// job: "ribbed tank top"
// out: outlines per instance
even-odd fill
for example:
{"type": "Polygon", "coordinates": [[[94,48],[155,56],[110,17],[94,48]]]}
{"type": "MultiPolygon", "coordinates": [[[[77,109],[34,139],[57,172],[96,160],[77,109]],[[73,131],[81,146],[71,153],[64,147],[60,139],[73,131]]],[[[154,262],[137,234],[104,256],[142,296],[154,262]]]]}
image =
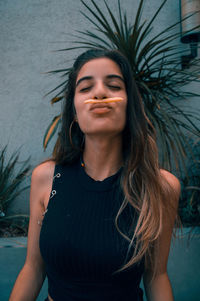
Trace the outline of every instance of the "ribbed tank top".
{"type": "MultiPolygon", "coordinates": [[[[48,206],[42,224],[40,235],[40,251],[45,263],[48,280],[48,290],[50,295],[54,301],[134,301],[141,300],[141,290],[139,286],[144,269],[144,260],[125,271],[119,273],[115,273],[125,262],[128,247],[128,243],[117,230],[114,221],[117,213],[123,200],[123,195],[120,185],[120,177],[122,168],[115,174],[101,181],[96,181],[88,176],[79,160],[71,165],[56,165],[55,168],[53,184],[48,206]]],[[[119,224],[122,226],[128,224],[126,220],[126,214],[124,213],[119,224]]]]}

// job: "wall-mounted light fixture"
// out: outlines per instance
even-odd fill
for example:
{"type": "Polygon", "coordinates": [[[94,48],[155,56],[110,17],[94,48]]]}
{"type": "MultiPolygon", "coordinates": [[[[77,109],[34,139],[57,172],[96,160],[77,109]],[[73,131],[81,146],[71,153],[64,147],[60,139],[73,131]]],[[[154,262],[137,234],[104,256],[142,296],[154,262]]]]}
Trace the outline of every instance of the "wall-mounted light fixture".
{"type": "Polygon", "coordinates": [[[198,44],[199,41],[200,43],[200,0],[179,0],[180,2],[181,20],[183,20],[181,23],[181,42],[190,44],[190,48],[191,52],[189,55],[186,55],[182,56],[182,60],[181,61],[182,65],[182,69],[188,68],[189,66],[189,62],[197,56],[198,44]]]}

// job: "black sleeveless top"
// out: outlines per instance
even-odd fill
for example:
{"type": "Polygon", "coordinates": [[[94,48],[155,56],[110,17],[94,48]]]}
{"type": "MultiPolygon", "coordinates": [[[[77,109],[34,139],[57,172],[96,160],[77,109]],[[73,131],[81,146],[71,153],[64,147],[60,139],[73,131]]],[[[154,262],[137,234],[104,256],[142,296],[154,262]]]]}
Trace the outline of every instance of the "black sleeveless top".
{"type": "MultiPolygon", "coordinates": [[[[56,165],[55,168],[52,190],[49,202],[42,224],[40,236],[40,251],[45,263],[48,280],[48,285],[49,295],[56,301],[137,301],[142,300],[139,286],[144,269],[144,260],[130,268],[118,273],[114,273],[127,262],[126,256],[129,243],[121,235],[117,230],[114,223],[115,217],[123,200],[123,195],[120,185],[121,168],[116,174],[101,181],[96,181],[87,175],[79,160],[72,165],[56,165]]],[[[119,224],[120,228],[125,230],[127,223],[126,211],[122,216],[119,224]]]]}

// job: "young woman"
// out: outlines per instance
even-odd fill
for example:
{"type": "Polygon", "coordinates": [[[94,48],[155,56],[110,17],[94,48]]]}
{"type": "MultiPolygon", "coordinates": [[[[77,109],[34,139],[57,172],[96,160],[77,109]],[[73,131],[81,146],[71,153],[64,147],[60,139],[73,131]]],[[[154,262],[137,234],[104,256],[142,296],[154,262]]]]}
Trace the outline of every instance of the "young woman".
{"type": "Polygon", "coordinates": [[[132,75],[129,63],[118,51],[88,50],[77,58],[71,71],[66,89],[66,99],[62,116],[62,126],[54,154],[52,159],[41,164],[33,170],[30,197],[30,220],[26,261],[17,279],[9,301],[36,300],[46,275],[48,279],[48,300],[59,301],[63,300],[70,301],[82,300],[101,301],[125,301],[142,300],[142,292],[139,286],[143,275],[147,301],[172,301],[173,297],[170,282],[166,270],[172,232],[177,210],[180,187],[178,179],[170,173],[159,168],[158,155],[153,127],[145,114],[142,102],[132,75]]]}

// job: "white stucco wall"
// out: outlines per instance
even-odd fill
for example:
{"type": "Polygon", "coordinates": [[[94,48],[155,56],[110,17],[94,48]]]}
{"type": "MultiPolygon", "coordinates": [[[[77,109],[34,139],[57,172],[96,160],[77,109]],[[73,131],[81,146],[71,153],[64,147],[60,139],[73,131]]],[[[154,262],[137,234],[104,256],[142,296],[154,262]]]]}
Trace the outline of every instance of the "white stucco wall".
{"type": "MultiPolygon", "coordinates": [[[[50,156],[55,140],[50,143],[46,152],[43,152],[42,141],[47,126],[55,115],[60,111],[60,104],[56,104],[53,108],[49,102],[51,96],[44,98],[44,95],[57,85],[61,81],[55,76],[47,76],[42,73],[51,70],[71,66],[73,59],[76,55],[76,52],[63,53],[56,53],[51,51],[66,47],[70,47],[71,34],[78,30],[83,30],[92,25],[81,15],[80,11],[86,11],[79,0],[19,0],[15,1],[11,0],[1,0],[0,3],[0,57],[1,61],[0,68],[0,100],[1,104],[0,115],[0,148],[8,143],[8,154],[21,147],[20,158],[25,160],[30,154],[33,167],[46,157],[50,156]]],[[[154,23],[153,35],[179,19],[179,1],[168,0],[165,6],[154,23]]],[[[147,0],[143,12],[143,18],[149,20],[162,2],[162,0],[147,0]]],[[[130,23],[134,16],[140,0],[122,0],[122,7],[126,10],[130,23]]],[[[19,197],[14,204],[14,208],[22,212],[27,212],[29,205],[28,196],[29,192],[27,191],[19,197]]],[[[117,10],[117,0],[107,0],[114,14],[117,10]]],[[[199,108],[199,104],[196,99],[193,106],[199,108]]],[[[104,7],[103,1],[96,1],[100,6],[104,7]]],[[[199,86],[193,85],[192,89],[198,90],[199,86]]],[[[86,3],[90,4],[90,0],[86,0],[86,3]]]]}

